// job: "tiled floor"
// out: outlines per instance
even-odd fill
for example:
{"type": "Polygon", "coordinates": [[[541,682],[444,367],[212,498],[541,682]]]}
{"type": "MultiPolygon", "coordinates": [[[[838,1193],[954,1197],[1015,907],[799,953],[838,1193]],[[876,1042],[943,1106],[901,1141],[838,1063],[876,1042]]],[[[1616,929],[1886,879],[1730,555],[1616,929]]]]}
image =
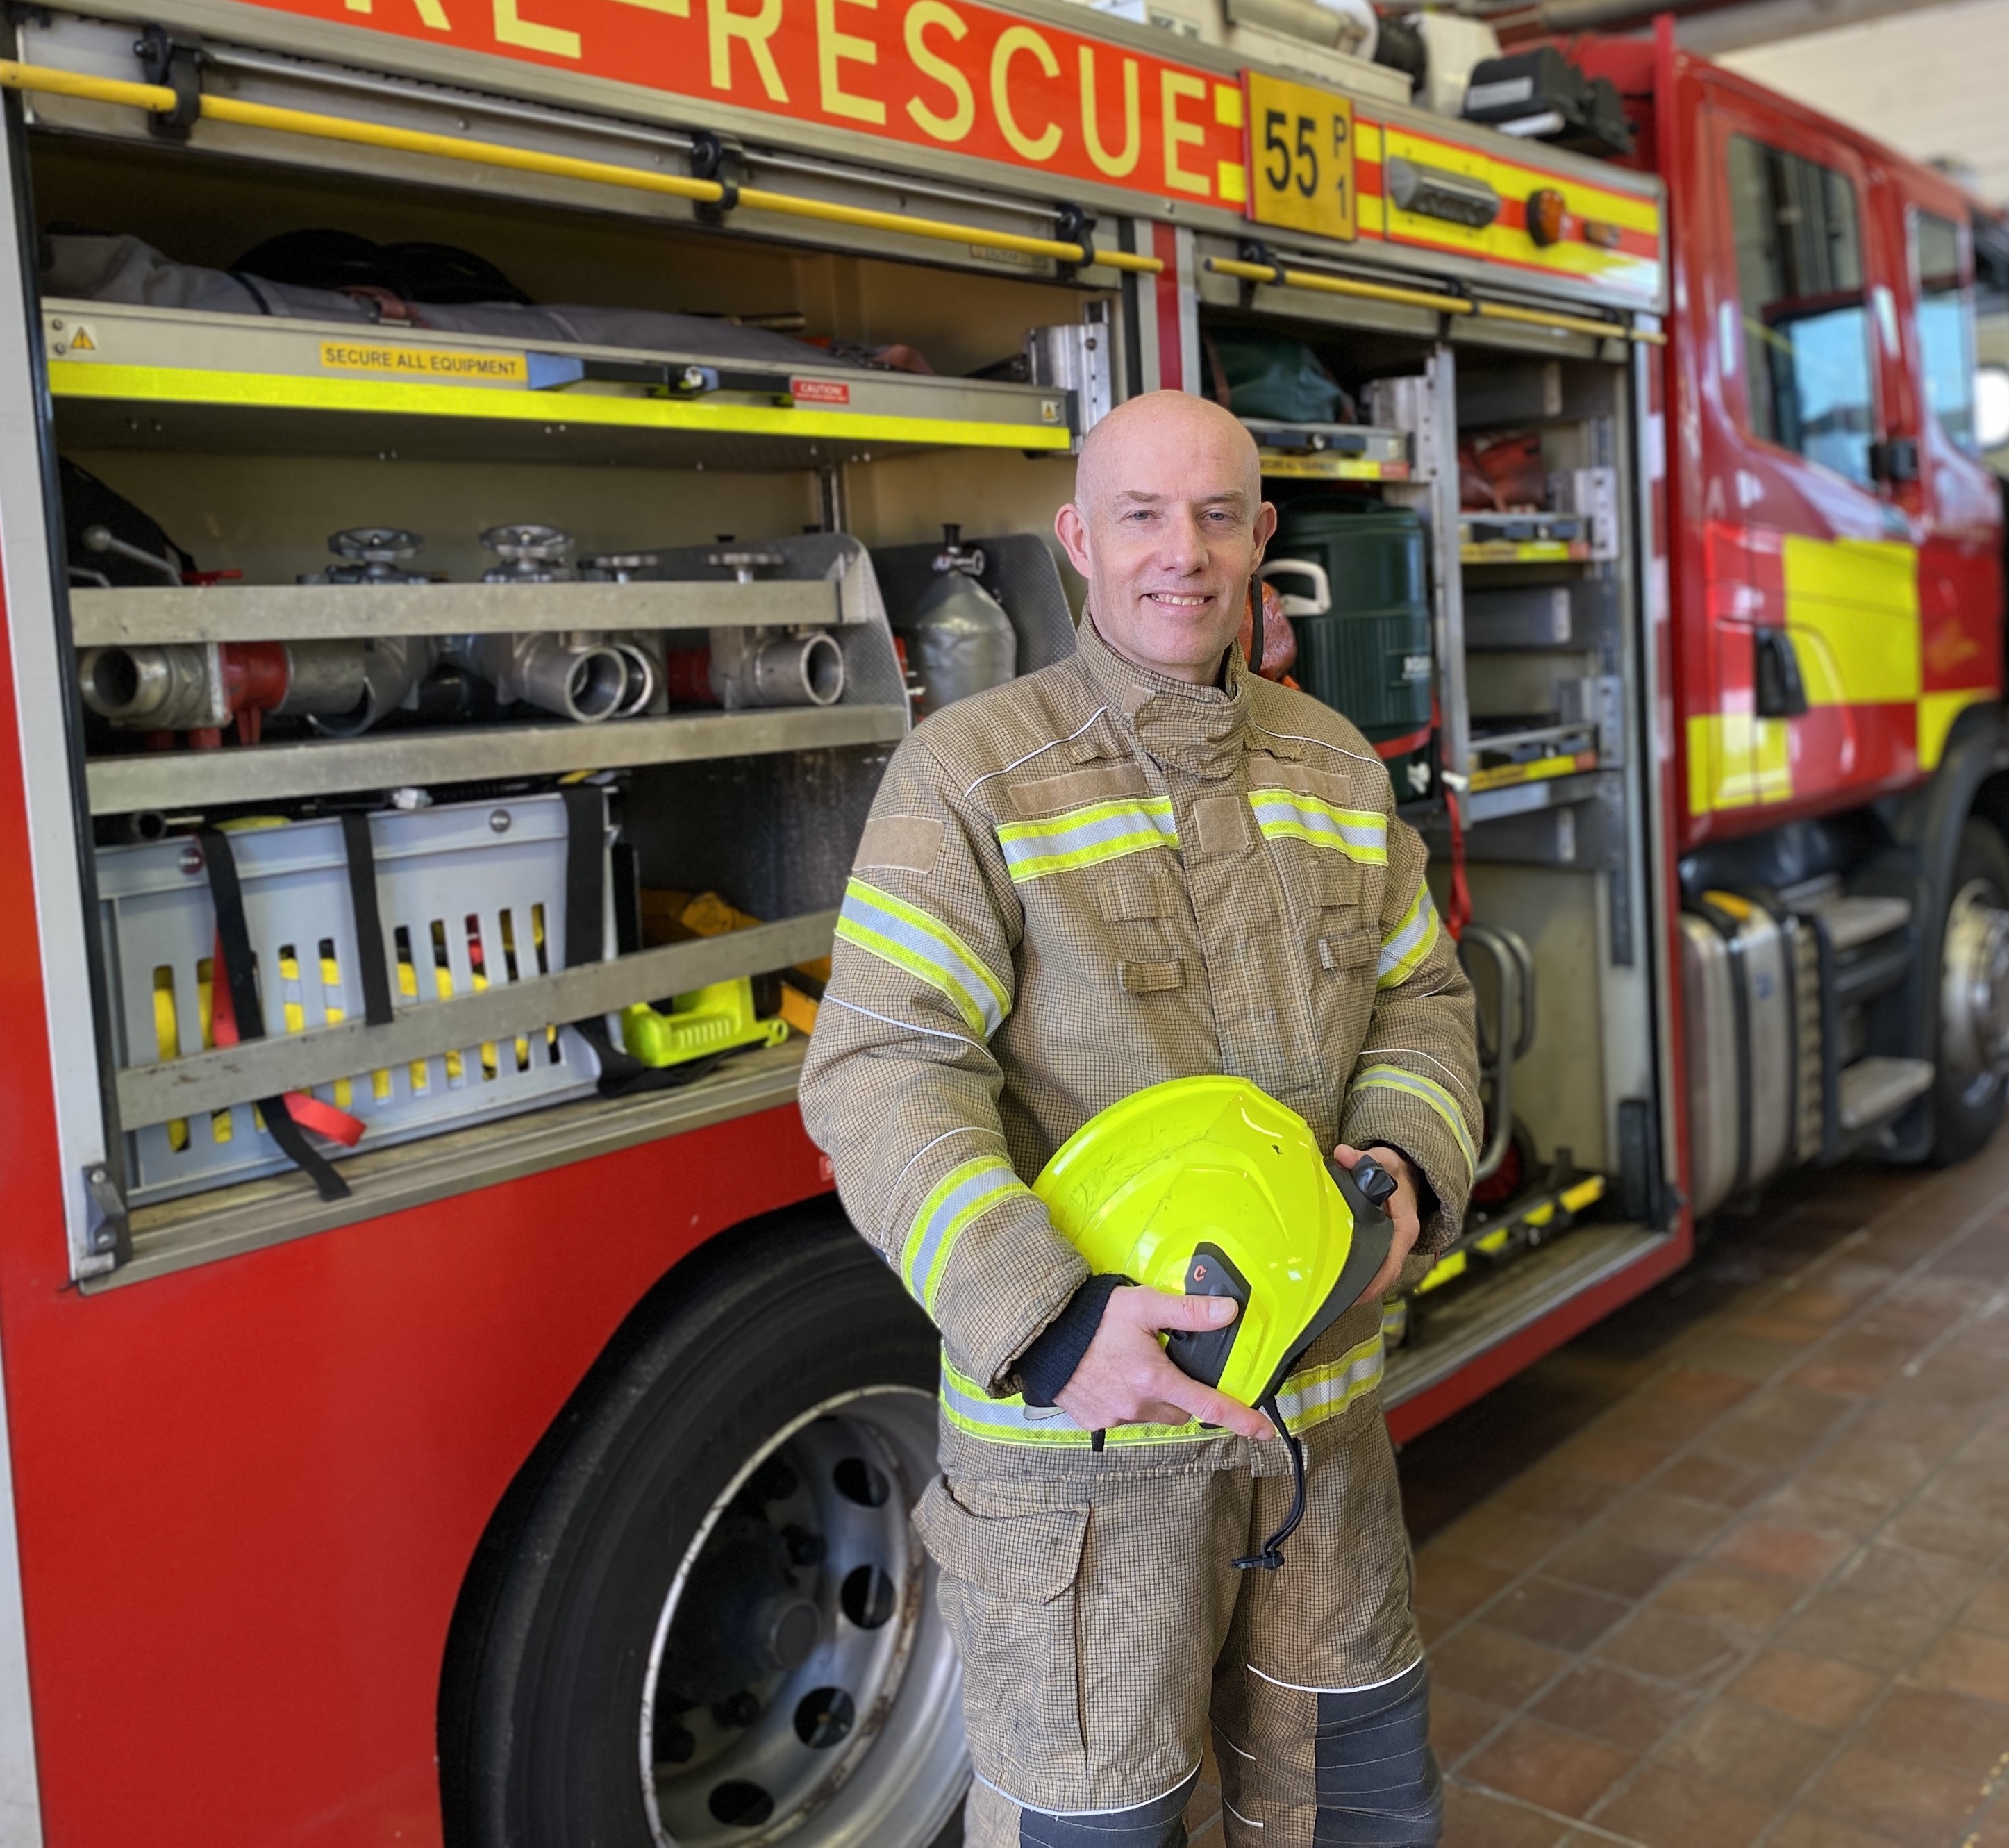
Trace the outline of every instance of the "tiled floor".
{"type": "MultiPolygon", "coordinates": [[[[1860,1168],[1790,1178],[1749,1217],[1720,1219],[1694,1265],[1408,1448],[1401,1460],[1435,1686],[1433,1733],[1448,1785],[1446,1848],[2009,1848],[2009,1134],[1973,1163],[1943,1173],[1860,1168]]],[[[1196,1848],[1218,1848],[1217,1800],[1206,1790],[1191,1819],[1196,1848]]]]}

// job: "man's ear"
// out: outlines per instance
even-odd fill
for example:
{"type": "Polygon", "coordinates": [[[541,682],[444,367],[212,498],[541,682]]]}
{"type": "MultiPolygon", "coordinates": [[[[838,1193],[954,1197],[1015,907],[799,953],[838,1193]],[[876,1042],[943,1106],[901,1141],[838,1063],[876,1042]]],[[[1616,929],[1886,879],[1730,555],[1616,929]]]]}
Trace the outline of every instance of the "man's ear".
{"type": "Polygon", "coordinates": [[[1073,502],[1063,505],[1057,513],[1054,525],[1055,533],[1075,569],[1086,580],[1093,576],[1087,523],[1079,508],[1073,502]]]}
{"type": "Polygon", "coordinates": [[[1274,535],[1280,522],[1277,510],[1273,504],[1265,501],[1260,505],[1253,525],[1256,560],[1260,562],[1269,541],[1274,535]]]}

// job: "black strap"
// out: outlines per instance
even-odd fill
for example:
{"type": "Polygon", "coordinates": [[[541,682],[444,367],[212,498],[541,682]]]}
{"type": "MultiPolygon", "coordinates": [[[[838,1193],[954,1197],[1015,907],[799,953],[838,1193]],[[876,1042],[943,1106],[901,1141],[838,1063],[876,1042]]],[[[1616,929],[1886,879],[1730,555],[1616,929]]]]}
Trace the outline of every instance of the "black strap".
{"type": "MultiPolygon", "coordinates": [[[[200,832],[215,916],[218,945],[239,1041],[264,1038],[265,1032],[240,884],[229,839],[219,830],[208,828],[200,832]]],[[[348,1198],[351,1190],[331,1164],[313,1147],[292,1118],[283,1097],[274,1096],[256,1100],[267,1129],[282,1152],[312,1181],[323,1201],[348,1198]]]]}
{"type": "Polygon", "coordinates": [[[356,935],[367,1024],[374,1027],[392,1024],[394,1013],[384,936],[378,903],[371,832],[367,814],[349,810],[342,815],[349,885],[356,935]]]}
{"type": "Polygon", "coordinates": [[[1293,1499],[1284,1520],[1267,1538],[1259,1552],[1233,1559],[1231,1563],[1236,1569],[1276,1570],[1283,1564],[1282,1546],[1301,1523],[1306,1507],[1306,1483],[1303,1448],[1300,1439],[1289,1431],[1274,1392],[1265,1399],[1261,1407],[1287,1445],[1292,1473],[1293,1499]]]}

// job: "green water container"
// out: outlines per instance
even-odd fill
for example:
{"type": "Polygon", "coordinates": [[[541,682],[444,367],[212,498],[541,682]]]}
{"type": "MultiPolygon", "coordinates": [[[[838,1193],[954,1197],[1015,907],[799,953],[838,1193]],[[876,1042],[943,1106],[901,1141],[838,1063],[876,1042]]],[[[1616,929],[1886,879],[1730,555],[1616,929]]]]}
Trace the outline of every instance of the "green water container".
{"type": "MultiPolygon", "coordinates": [[[[1346,715],[1377,745],[1427,732],[1431,724],[1434,664],[1423,522],[1416,513],[1364,497],[1319,494],[1287,504],[1260,573],[1283,594],[1299,647],[1294,676],[1306,693],[1346,715]]],[[[1415,800],[1430,793],[1429,749],[1426,744],[1387,758],[1399,800],[1415,800]]]]}

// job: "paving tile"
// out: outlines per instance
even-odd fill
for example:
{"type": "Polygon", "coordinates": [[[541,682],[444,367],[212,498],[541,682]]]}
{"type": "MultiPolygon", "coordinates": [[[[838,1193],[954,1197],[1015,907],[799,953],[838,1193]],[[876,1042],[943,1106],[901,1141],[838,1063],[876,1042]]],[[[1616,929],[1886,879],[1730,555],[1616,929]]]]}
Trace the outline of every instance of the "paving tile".
{"type": "Polygon", "coordinates": [[[1690,1357],[1694,1364],[1759,1383],[1774,1379],[1805,1359],[1806,1352],[1802,1346],[1747,1333],[1734,1326],[1705,1343],[1690,1357]]]}
{"type": "Polygon", "coordinates": [[[1768,1632],[1782,1619],[1801,1593],[1799,1587],[1773,1577],[1759,1576],[1704,1562],[1661,1587],[1652,1601],[1655,1608],[1759,1634],[1768,1632]]]}
{"type": "Polygon", "coordinates": [[[1781,1472],[1799,1468],[1827,1439],[1825,1433],[1740,1418],[1713,1428],[1699,1443],[1702,1454],[1753,1468],[1781,1472]]]}
{"type": "Polygon", "coordinates": [[[1762,1652],[1725,1690],[1734,1698],[1822,1728],[1839,1729],[1851,1724],[1876,1697],[1881,1684],[1877,1676],[1841,1661],[1808,1655],[1795,1650],[1773,1648],[1762,1652]]]}
{"type": "Polygon", "coordinates": [[[1809,1477],[1842,1483],[1863,1498],[1880,1497],[1887,1506],[1915,1491],[1932,1470],[1931,1460],[1905,1449],[1880,1444],[1870,1444],[1851,1437],[1842,1438],[1830,1446],[1807,1470],[1809,1477]]]}
{"type": "Polygon", "coordinates": [[[1515,1575],[1523,1571],[1570,1538],[1574,1530],[1568,1525],[1495,1502],[1485,1504],[1446,1528],[1432,1543],[1436,1548],[1478,1561],[1515,1575]]]}
{"type": "Polygon", "coordinates": [[[1688,1691],[1592,1660],[1578,1665],[1547,1693],[1532,1711],[1554,1723],[1639,1751],[1649,1750],[1690,1711],[1698,1697],[1688,1691]]]}
{"type": "Polygon", "coordinates": [[[1499,1492],[1497,1500],[1553,1520],[1580,1525],[1595,1519],[1626,1492],[1623,1484],[1594,1479],[1545,1463],[1518,1477],[1499,1492]]]}
{"type": "Polygon", "coordinates": [[[1624,1484],[1636,1483],[1664,1464],[1672,1453],[1670,1445],[1649,1442],[1606,1431],[1601,1424],[1569,1441],[1554,1453],[1553,1460],[1559,1467],[1596,1481],[1624,1484]]]}
{"type": "Polygon", "coordinates": [[[1416,1608],[1413,1613],[1418,1633],[1426,1648],[1434,1644],[1463,1621],[1460,1617],[1426,1609],[1416,1608]]]}
{"type": "Polygon", "coordinates": [[[1658,1761],[1674,1769],[1778,1806],[1792,1797],[1821,1765],[1835,1745],[1835,1734],[1756,1706],[1722,1698],[1705,1706],[1658,1754],[1658,1761]]]}
{"type": "Polygon", "coordinates": [[[1465,1774],[1479,1786],[1522,1798],[1565,1815],[1582,1818],[1635,1763],[1635,1755],[1614,1746],[1525,1717],[1477,1752],[1465,1767],[1465,1774]]]}
{"type": "Polygon", "coordinates": [[[1571,1654],[1580,1653],[1632,1612],[1631,1602],[1582,1587],[1536,1577],[1522,1581],[1486,1606],[1480,1616],[1486,1625],[1571,1654]]]}
{"type": "Polygon", "coordinates": [[[1419,1550],[1416,1555],[1414,1601],[1417,1608],[1462,1617],[1475,1610],[1510,1581],[1511,1573],[1433,1545],[1419,1550]]]}
{"type": "Polygon", "coordinates": [[[1828,1326],[1846,1318],[1858,1307],[1860,1298],[1816,1285],[1790,1286],[1779,1298],[1780,1310],[1796,1320],[1818,1322],[1828,1326]]]}
{"type": "Polygon", "coordinates": [[[1957,1839],[1960,1826],[1982,1801],[1979,1787],[1972,1777],[1913,1761],[1896,1759],[1860,1743],[1850,1747],[1819,1779],[1808,1802],[1914,1848],[1945,1848],[1957,1839]]]}
{"type": "Polygon", "coordinates": [[[1649,1606],[1605,1638],[1596,1653],[1602,1659],[1667,1681],[1692,1687],[1703,1685],[1730,1669],[1738,1659],[1739,1648],[1713,1626],[1649,1606]]]}
{"type": "Polygon", "coordinates": [[[1460,1630],[1430,1653],[1433,1682],[1511,1709],[1518,1709],[1568,1664],[1570,1657],[1524,1639],[1473,1623],[1460,1630]]]}
{"type": "Polygon", "coordinates": [[[1747,1848],[1772,1819],[1772,1807],[1743,1793],[1724,1789],[1658,1765],[1650,1765],[1591,1816],[1597,1827],[1648,1844],[1649,1848],[1747,1848]]]}
{"type": "Polygon", "coordinates": [[[1850,1550],[1848,1540],[1762,1520],[1753,1520],[1734,1530],[1713,1548],[1714,1556],[1724,1562],[1804,1585],[1817,1583],[1833,1570],[1850,1550]]]}
{"type": "Polygon", "coordinates": [[[1944,1622],[1972,1591],[1982,1572],[1979,1566],[1965,1561],[1896,1545],[1879,1544],[1866,1548],[1836,1577],[1837,1587],[1859,1596],[1878,1598],[1934,1614],[1944,1622]]]}
{"type": "Polygon", "coordinates": [[[1565,1836],[1575,1833],[1568,1825],[1473,1789],[1457,1780],[1447,1780],[1443,1848],[1555,1848],[1565,1836]]]}
{"type": "Polygon", "coordinates": [[[1947,1688],[2009,1708],[2009,1640],[1965,1630],[1952,1630],[1940,1637],[1914,1671],[1912,1678],[1922,1686],[1947,1688]]]}
{"type": "Polygon", "coordinates": [[[1636,1395],[1623,1400],[1600,1417],[1595,1428],[1597,1432],[1671,1448],[1688,1443],[1722,1415],[1717,1408],[1662,1397],[1636,1395]]]}
{"type": "Polygon", "coordinates": [[[1605,1517],[1600,1529],[1618,1540],[1660,1553],[1688,1556],[1702,1553],[1726,1524],[1728,1513],[1719,1505],[1652,1488],[1638,1490],[1605,1517]]]}
{"type": "Polygon", "coordinates": [[[1889,1836],[1868,1834],[1841,1821],[1830,1812],[1812,1808],[1802,1808],[1792,1811],[1766,1839],[1766,1848],[1891,1848],[1889,1836]]]}
{"type": "Polygon", "coordinates": [[[1940,1457],[1953,1451],[1972,1435],[1972,1424],[1968,1419],[1878,1406],[1869,1408],[1851,1428],[1851,1435],[1858,1440],[1904,1448],[1929,1460],[1940,1457]]]}
{"type": "Polygon", "coordinates": [[[1876,1396],[1894,1375],[1896,1369],[1849,1364],[1824,1357],[1815,1357],[1789,1376],[1789,1383],[1820,1394],[1846,1399],[1866,1400],[1876,1396]]]}
{"type": "Polygon", "coordinates": [[[1934,1762],[1979,1778],[1990,1775],[2009,1747],[2009,1711],[1990,1703],[1944,1690],[1901,1683],[1892,1689],[1863,1729],[1867,1743],[1889,1756],[1934,1762]]]}
{"type": "Polygon", "coordinates": [[[1795,1478],[1761,1503],[1756,1511],[1761,1518],[1780,1523],[1852,1538],[1860,1538],[1890,1518],[1888,1505],[1880,1501],[1866,1499],[1853,1493],[1848,1485],[1835,1481],[1795,1478]]]}
{"type": "Polygon", "coordinates": [[[1792,1346],[1803,1347],[1820,1340],[1830,1332],[1827,1325],[1775,1311],[1760,1311],[1742,1317],[1735,1326],[1745,1335],[1792,1346]]]}
{"type": "Polygon", "coordinates": [[[1469,1750],[1509,1717],[1507,1709],[1442,1685],[1440,1680],[1431,1687],[1430,1704],[1430,1736],[1440,1765],[1447,1770],[1456,1765],[1469,1750]]]}
{"type": "Polygon", "coordinates": [[[2009,1477],[1970,1467],[1964,1457],[1958,1457],[1943,1468],[1919,1499],[1936,1507],[1954,1510],[2009,1528],[2009,1477]]]}
{"type": "Polygon", "coordinates": [[[1734,1509],[1748,1506],[1771,1489],[1779,1479],[1776,1470],[1693,1453],[1676,1459],[1654,1481],[1656,1490],[1734,1509]]]}
{"type": "Polygon", "coordinates": [[[1834,1590],[1822,1591],[1788,1622],[1775,1640],[1780,1645],[1813,1655],[1830,1657],[1880,1674],[1892,1674],[1908,1666],[1929,1644],[1939,1626],[1939,1620],[1931,1614],[1834,1590]]]}
{"type": "Polygon", "coordinates": [[[1630,1599],[1643,1597],[1684,1562],[1676,1555],[1657,1552],[1616,1538],[1600,1531],[1593,1531],[1543,1562],[1543,1575],[1630,1599]]]}
{"type": "Polygon", "coordinates": [[[1756,1388],[1752,1380],[1710,1367],[1683,1364],[1649,1385],[1646,1394],[1718,1410],[1725,1409],[1746,1398],[1756,1388]]]}
{"type": "Polygon", "coordinates": [[[1974,1596],[1961,1617],[1961,1627],[1997,1637],[2009,1637],[2009,1574],[1989,1580],[1974,1596]]]}

